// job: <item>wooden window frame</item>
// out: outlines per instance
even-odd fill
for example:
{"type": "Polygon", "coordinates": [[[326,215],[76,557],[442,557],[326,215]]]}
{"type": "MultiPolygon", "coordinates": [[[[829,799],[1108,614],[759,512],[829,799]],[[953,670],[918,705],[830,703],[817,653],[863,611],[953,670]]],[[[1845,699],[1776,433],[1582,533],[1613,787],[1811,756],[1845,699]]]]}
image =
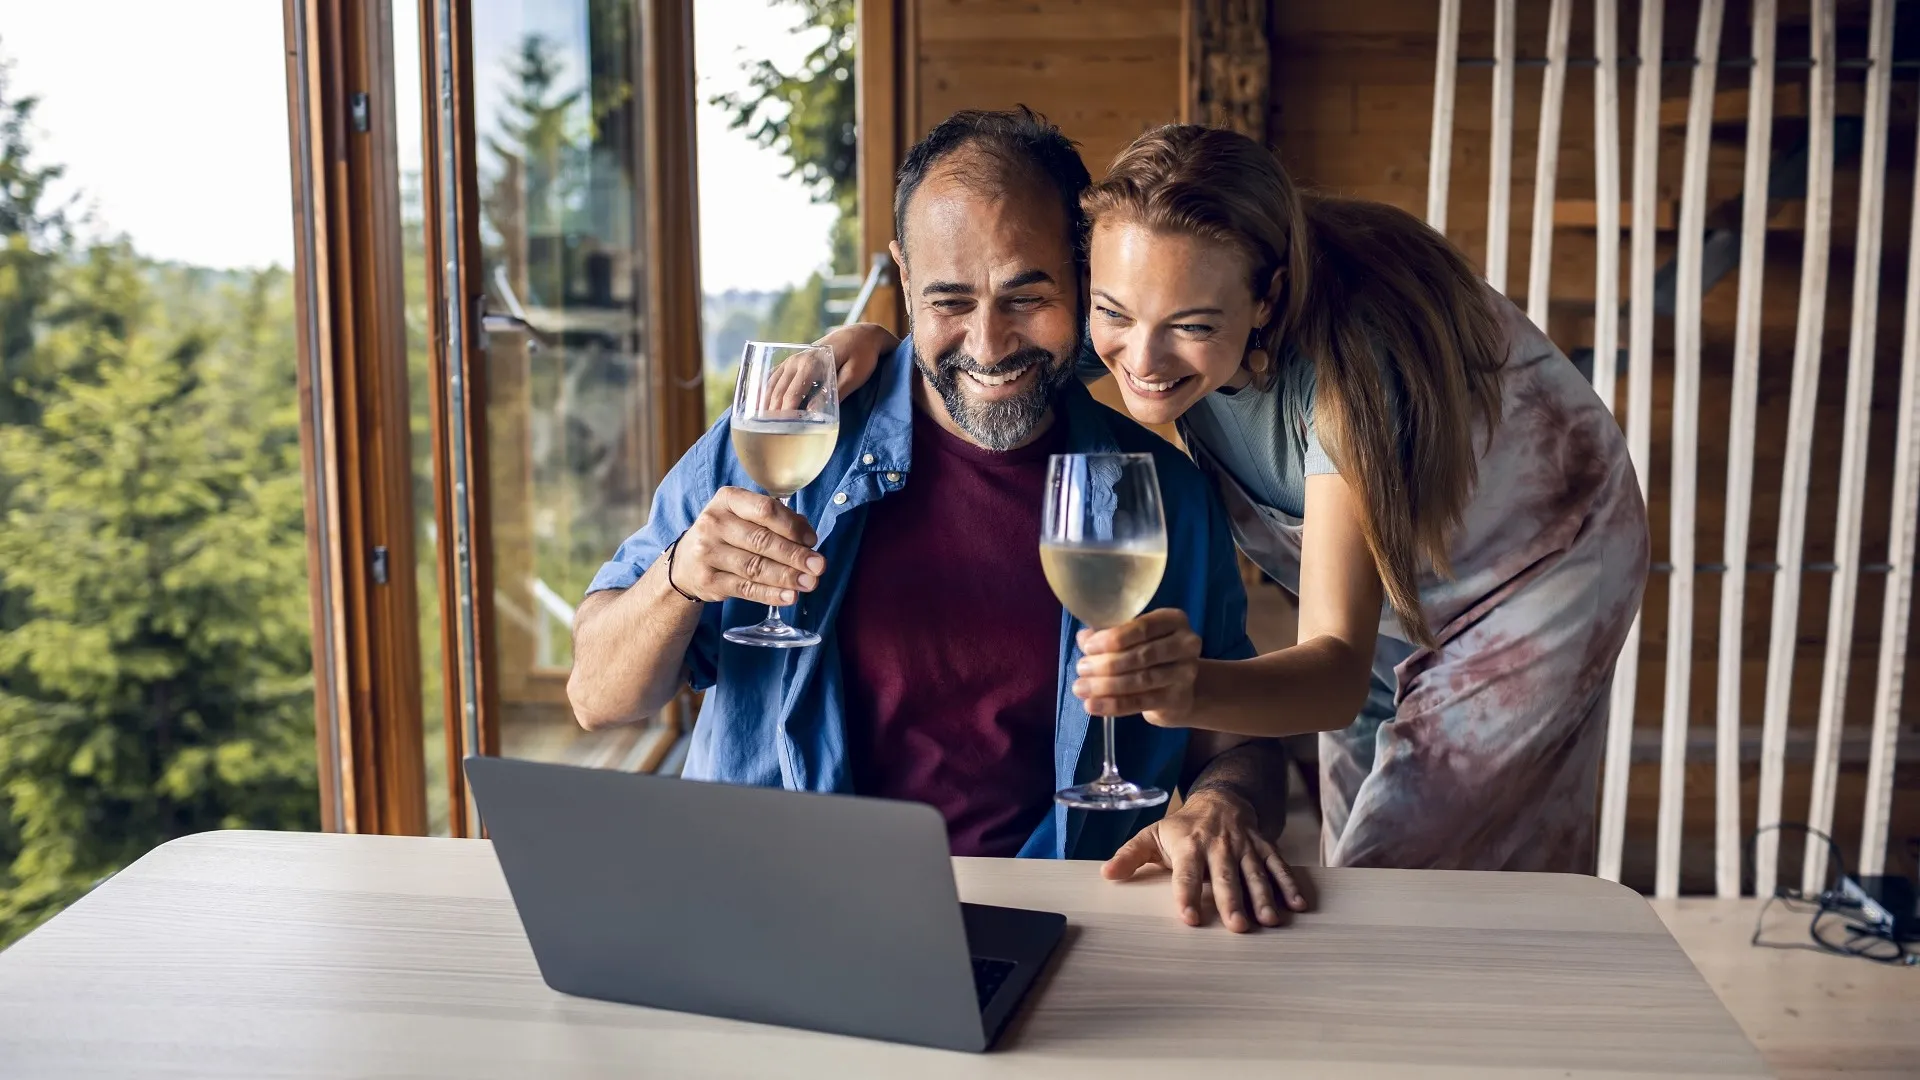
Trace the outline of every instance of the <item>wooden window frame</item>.
{"type": "Polygon", "coordinates": [[[426,825],[411,462],[390,23],[385,0],[284,0],[296,240],[295,279],[302,459],[308,490],[306,519],[314,637],[316,722],[323,826],[334,831],[420,834],[426,825]]]}
{"type": "MultiPolygon", "coordinates": [[[[425,188],[429,297],[434,316],[431,333],[437,548],[445,669],[450,829],[455,836],[480,834],[460,763],[465,756],[500,754],[500,694],[493,667],[497,638],[487,454],[488,430],[478,179],[470,0],[420,0],[423,58],[425,188]]],[[[705,430],[698,236],[692,0],[638,0],[644,148],[646,248],[651,271],[646,280],[655,465],[662,474],[705,430]]],[[[674,702],[660,719],[666,725],[684,724],[685,700],[674,702]]]]}

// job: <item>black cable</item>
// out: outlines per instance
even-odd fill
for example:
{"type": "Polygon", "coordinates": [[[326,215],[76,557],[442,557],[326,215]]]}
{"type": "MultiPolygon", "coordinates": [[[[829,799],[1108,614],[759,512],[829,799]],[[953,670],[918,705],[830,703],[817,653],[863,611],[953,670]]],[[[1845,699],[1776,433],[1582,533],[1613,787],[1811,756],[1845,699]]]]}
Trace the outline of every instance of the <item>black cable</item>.
{"type": "MultiPolygon", "coordinates": [[[[1920,955],[1876,927],[1865,926],[1849,918],[1848,913],[1859,907],[1830,887],[1811,897],[1787,886],[1777,886],[1757,914],[1750,944],[1755,947],[1792,951],[1813,951],[1882,963],[1908,966],[1920,964],[1920,955]],[[1766,912],[1777,902],[1792,913],[1812,915],[1807,932],[1812,943],[1761,941],[1766,912]],[[1840,920],[1847,935],[1846,941],[1835,941],[1821,934],[1822,921],[1830,917],[1840,920]]],[[[1844,853],[1832,836],[1804,824],[1783,822],[1757,828],[1749,841],[1750,856],[1760,835],[1767,831],[1792,830],[1825,841],[1832,857],[1834,881],[1846,877],[1844,853]]]]}

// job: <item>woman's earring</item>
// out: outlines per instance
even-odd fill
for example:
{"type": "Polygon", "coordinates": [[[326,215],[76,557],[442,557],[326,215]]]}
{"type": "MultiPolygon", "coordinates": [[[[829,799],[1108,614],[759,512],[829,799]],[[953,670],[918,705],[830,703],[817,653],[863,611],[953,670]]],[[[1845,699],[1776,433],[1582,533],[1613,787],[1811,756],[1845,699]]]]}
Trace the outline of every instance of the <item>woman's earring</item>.
{"type": "Polygon", "coordinates": [[[1265,341],[1264,328],[1256,328],[1251,335],[1247,357],[1247,363],[1250,371],[1257,375],[1264,373],[1268,365],[1268,356],[1265,350],[1265,341]]]}

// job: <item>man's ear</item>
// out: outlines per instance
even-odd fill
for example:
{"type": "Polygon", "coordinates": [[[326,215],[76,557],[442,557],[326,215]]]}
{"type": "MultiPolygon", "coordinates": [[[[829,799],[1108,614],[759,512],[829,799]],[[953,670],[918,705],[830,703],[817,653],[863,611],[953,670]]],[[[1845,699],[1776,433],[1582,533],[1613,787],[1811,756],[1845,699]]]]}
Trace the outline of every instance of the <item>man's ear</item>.
{"type": "Polygon", "coordinates": [[[907,265],[903,250],[897,239],[889,242],[888,250],[896,266],[898,279],[900,283],[902,298],[906,297],[910,290],[907,281],[907,265]]]}

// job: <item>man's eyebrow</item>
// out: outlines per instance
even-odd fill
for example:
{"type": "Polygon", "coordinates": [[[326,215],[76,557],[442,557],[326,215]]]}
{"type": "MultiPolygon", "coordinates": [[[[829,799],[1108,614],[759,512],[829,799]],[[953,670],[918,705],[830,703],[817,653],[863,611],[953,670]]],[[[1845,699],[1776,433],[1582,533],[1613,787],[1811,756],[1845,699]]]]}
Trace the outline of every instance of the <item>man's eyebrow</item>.
{"type": "Polygon", "coordinates": [[[1051,284],[1054,280],[1050,274],[1041,269],[1033,268],[1018,273],[1002,282],[999,287],[1002,290],[1009,290],[1043,282],[1051,284]]]}
{"type": "Polygon", "coordinates": [[[944,295],[951,295],[974,296],[976,291],[972,285],[956,282],[936,281],[927,285],[922,291],[923,296],[944,295]]]}

